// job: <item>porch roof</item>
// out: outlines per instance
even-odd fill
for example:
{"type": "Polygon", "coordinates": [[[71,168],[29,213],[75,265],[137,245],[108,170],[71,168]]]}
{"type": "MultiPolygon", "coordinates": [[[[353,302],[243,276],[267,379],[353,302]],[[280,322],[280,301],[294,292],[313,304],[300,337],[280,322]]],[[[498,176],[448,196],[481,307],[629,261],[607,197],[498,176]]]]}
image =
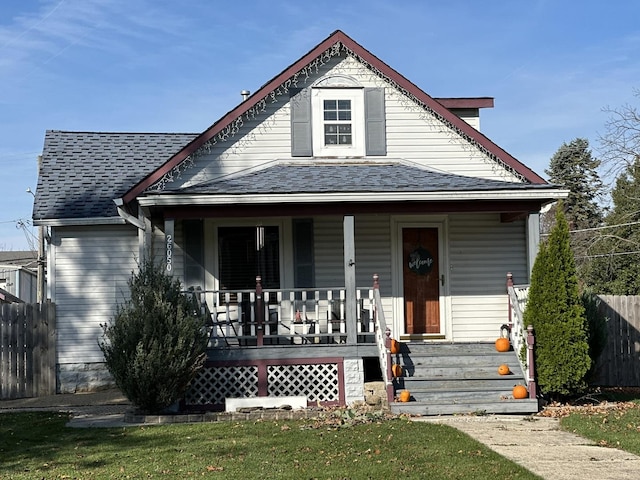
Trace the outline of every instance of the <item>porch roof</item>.
{"type": "Polygon", "coordinates": [[[304,202],[307,194],[310,201],[319,202],[332,200],[347,201],[364,201],[370,194],[374,200],[468,200],[472,198],[495,199],[534,199],[546,201],[566,196],[566,192],[555,185],[509,182],[437,172],[409,164],[400,160],[382,163],[366,162],[356,162],[346,159],[337,159],[331,163],[311,163],[307,164],[280,162],[275,162],[266,168],[254,169],[199,183],[176,190],[151,192],[139,198],[141,205],[175,205],[216,203],[247,202],[263,203],[266,199],[283,202],[286,196],[297,202],[304,202]]]}

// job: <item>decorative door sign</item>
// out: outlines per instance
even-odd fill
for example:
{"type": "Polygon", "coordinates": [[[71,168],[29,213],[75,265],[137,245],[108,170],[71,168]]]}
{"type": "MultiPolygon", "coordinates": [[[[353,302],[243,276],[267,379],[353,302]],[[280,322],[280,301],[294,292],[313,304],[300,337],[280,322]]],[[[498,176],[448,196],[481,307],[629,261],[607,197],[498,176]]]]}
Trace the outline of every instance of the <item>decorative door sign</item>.
{"type": "Polygon", "coordinates": [[[408,268],[413,272],[419,275],[425,275],[429,274],[432,269],[434,263],[434,259],[430,252],[422,247],[418,247],[409,254],[408,263],[408,268]]]}

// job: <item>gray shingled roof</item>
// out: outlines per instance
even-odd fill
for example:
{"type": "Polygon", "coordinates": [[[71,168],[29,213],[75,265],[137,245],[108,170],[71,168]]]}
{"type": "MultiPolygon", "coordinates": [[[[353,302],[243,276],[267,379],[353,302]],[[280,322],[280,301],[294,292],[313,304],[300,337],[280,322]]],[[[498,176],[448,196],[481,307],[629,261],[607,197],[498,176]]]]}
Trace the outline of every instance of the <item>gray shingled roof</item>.
{"type": "Polygon", "coordinates": [[[184,146],[196,138],[198,134],[174,133],[114,133],[46,131],[41,169],[38,181],[33,216],[34,220],[55,219],[68,219],[110,217],[118,215],[112,200],[121,196],[144,177],[162,165],[184,146]]]}
{"type": "Polygon", "coordinates": [[[28,250],[26,251],[0,251],[0,265],[5,265],[24,266],[33,267],[37,259],[37,253],[34,251],[28,250]]]}
{"type": "Polygon", "coordinates": [[[399,163],[391,164],[307,164],[303,165],[283,164],[274,166],[242,175],[218,179],[184,188],[177,191],[168,191],[164,193],[205,194],[254,194],[295,193],[362,192],[421,192],[525,189],[542,189],[555,188],[555,185],[519,183],[468,177],[432,171],[399,163]]]}

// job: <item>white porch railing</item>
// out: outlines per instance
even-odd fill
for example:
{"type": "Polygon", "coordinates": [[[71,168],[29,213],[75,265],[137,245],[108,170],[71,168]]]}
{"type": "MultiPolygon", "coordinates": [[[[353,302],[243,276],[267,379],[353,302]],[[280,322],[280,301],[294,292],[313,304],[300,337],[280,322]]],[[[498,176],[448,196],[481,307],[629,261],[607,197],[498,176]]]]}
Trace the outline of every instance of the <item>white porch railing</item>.
{"type": "Polygon", "coordinates": [[[523,315],[527,301],[529,289],[529,285],[514,285],[513,280],[512,273],[507,273],[507,288],[509,300],[509,324],[511,337],[511,341],[513,348],[516,353],[524,372],[530,398],[536,398],[535,365],[534,350],[535,339],[532,326],[525,326],[523,315]]]}
{"type": "Polygon", "coordinates": [[[351,321],[345,317],[346,292],[344,287],[326,288],[282,289],[262,289],[259,278],[255,290],[220,290],[216,291],[194,290],[202,309],[207,313],[211,330],[209,347],[216,347],[278,345],[346,343],[349,325],[355,326],[358,343],[374,343],[375,324],[374,319],[374,294],[372,288],[358,288],[356,292],[357,306],[355,319],[351,321]]]}
{"type": "Polygon", "coordinates": [[[372,291],[374,302],[375,338],[378,350],[380,366],[385,387],[388,403],[393,402],[394,390],[392,381],[391,364],[391,355],[389,350],[391,341],[391,332],[386,323],[382,302],[379,290],[379,278],[376,273],[374,276],[374,283],[372,291]]]}

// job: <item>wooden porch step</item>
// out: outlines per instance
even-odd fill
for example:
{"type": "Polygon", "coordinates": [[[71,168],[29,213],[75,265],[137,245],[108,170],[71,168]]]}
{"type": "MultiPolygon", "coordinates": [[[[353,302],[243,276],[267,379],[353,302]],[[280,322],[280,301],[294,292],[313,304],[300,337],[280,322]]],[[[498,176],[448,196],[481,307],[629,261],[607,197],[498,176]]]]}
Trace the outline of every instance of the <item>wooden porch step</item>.
{"type": "Polygon", "coordinates": [[[393,413],[402,414],[431,416],[440,415],[471,414],[523,414],[527,415],[537,413],[539,409],[537,400],[527,399],[520,400],[508,399],[509,400],[491,401],[471,401],[449,402],[434,403],[418,402],[410,402],[402,403],[398,402],[391,404],[391,409],[393,413]]]}
{"type": "Polygon", "coordinates": [[[515,352],[497,352],[493,343],[403,343],[399,354],[393,356],[392,361],[403,366],[403,373],[401,377],[394,379],[395,392],[406,389],[411,393],[412,401],[407,403],[392,403],[391,408],[393,412],[426,415],[456,414],[477,412],[496,413],[533,413],[538,411],[538,400],[513,400],[512,389],[514,385],[525,383],[524,375],[515,352]],[[498,374],[498,366],[504,363],[508,365],[512,373],[504,376],[498,374]]]}

